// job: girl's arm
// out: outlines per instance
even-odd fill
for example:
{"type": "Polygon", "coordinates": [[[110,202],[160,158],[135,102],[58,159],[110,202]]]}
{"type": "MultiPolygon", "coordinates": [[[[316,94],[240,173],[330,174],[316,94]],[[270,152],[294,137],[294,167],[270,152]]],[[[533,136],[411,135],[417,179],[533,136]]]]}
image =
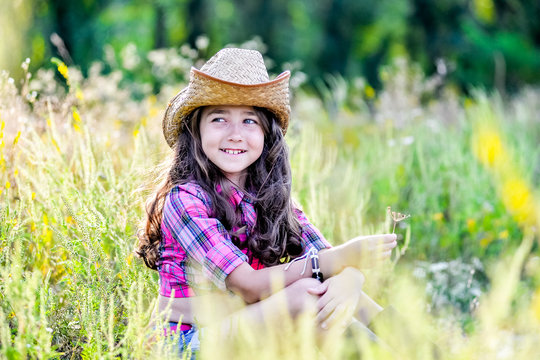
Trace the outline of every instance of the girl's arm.
{"type": "MultiPolygon", "coordinates": [[[[166,249],[170,251],[178,245],[197,262],[203,266],[205,273],[217,284],[226,287],[239,295],[248,303],[254,303],[274,292],[272,288],[278,284],[282,287],[286,287],[302,277],[310,277],[310,270],[301,275],[304,263],[296,262],[286,271],[284,265],[255,270],[246,262],[247,256],[233,244],[229,234],[219,220],[211,216],[208,202],[195,184],[186,184],[172,189],[163,206],[162,230],[165,239],[170,239],[166,249]]],[[[347,266],[362,268],[372,266],[374,262],[389,257],[392,249],[396,244],[396,234],[357,237],[336,247],[320,251],[320,269],[327,278],[338,273],[347,266]]],[[[313,227],[299,209],[296,213],[302,227],[302,236],[306,244],[319,249],[329,246],[323,239],[322,235],[313,227]]]]}
{"type": "MultiPolygon", "coordinates": [[[[347,267],[340,273],[327,279],[324,283],[312,287],[306,290],[311,294],[318,298],[316,306],[317,320],[323,330],[342,321],[345,326],[353,315],[367,326],[372,320],[383,308],[366,295],[362,290],[365,279],[363,274],[355,268],[347,267]]],[[[245,308],[239,298],[232,298],[227,294],[219,292],[214,292],[207,295],[199,295],[195,297],[183,298],[171,298],[159,295],[156,310],[151,316],[155,319],[158,314],[163,317],[163,321],[172,321],[190,324],[198,323],[204,326],[224,318],[245,308]],[[207,309],[212,309],[211,313],[207,309]]],[[[252,313],[258,313],[254,308],[252,313]]],[[[275,306],[270,304],[265,307],[275,306]]]]}
{"type": "MultiPolygon", "coordinates": [[[[383,260],[389,257],[392,249],[396,246],[396,236],[392,234],[357,237],[336,247],[319,251],[320,266],[326,280],[318,291],[313,292],[314,295],[326,293],[329,284],[336,285],[330,287],[332,291],[319,303],[319,317],[322,321],[333,314],[335,307],[328,299],[333,298],[333,294],[339,293],[343,294],[339,289],[339,284],[345,283],[350,289],[361,289],[363,282],[363,275],[356,269],[373,263],[378,260],[383,260]],[[366,263],[368,257],[375,259],[366,263]]],[[[293,262],[288,270],[284,271],[286,264],[255,270],[245,263],[237,267],[225,280],[227,287],[240,295],[245,302],[253,303],[268,296],[273,292],[272,285],[281,281],[281,286],[285,287],[303,277],[311,277],[311,269],[306,269],[305,273],[301,275],[304,265],[303,261],[293,262]]],[[[170,298],[159,295],[157,306],[158,314],[167,315],[169,320],[178,322],[180,320],[184,323],[195,323],[194,314],[199,314],[195,317],[198,322],[206,323],[208,319],[203,318],[205,313],[194,308],[198,304],[205,303],[204,296],[196,296],[196,303],[193,298],[170,298]]],[[[377,304],[369,302],[370,306],[360,307],[358,316],[364,322],[368,322],[380,309],[377,304]]],[[[232,312],[240,308],[242,304],[233,304],[227,308],[232,312]]],[[[221,304],[230,303],[230,297],[222,294],[225,298],[217,302],[221,304]]],[[[206,297],[214,301],[218,295],[214,293],[206,297]]]]}
{"type": "MultiPolygon", "coordinates": [[[[339,273],[347,267],[362,268],[369,267],[382,260],[389,258],[392,250],[396,245],[396,234],[384,234],[358,237],[338,246],[320,251],[319,256],[321,270],[325,277],[329,278],[339,273]]],[[[272,287],[278,285],[285,287],[289,285],[303,277],[311,277],[310,263],[303,275],[301,275],[304,265],[304,261],[298,261],[291,264],[289,268],[285,271],[286,264],[255,270],[249,264],[244,263],[234,269],[227,277],[225,281],[227,288],[241,296],[248,303],[254,303],[268,296],[275,291],[272,287]]]]}

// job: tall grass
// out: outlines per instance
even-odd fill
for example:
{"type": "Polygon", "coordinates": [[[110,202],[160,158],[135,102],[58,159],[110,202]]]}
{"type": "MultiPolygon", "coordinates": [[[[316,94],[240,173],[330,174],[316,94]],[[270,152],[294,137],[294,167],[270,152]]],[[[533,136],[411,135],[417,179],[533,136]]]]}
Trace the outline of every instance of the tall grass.
{"type": "MultiPolygon", "coordinates": [[[[470,99],[445,89],[435,96],[430,81],[406,64],[399,63],[384,70],[385,87],[378,95],[358,81],[331,80],[322,100],[301,90],[296,93],[293,116],[287,138],[290,147],[295,198],[332,244],[339,244],[356,235],[390,231],[385,214],[388,205],[413,216],[397,227],[402,252],[382,268],[369,272],[366,287],[381,304],[394,306],[402,316],[374,324],[385,346],[374,343],[357,333],[330,333],[326,345],[316,347],[314,331],[306,320],[295,324],[285,318],[280,329],[245,329],[228,343],[216,342],[209,329],[203,340],[202,358],[309,358],[381,358],[538,358],[540,311],[540,259],[537,252],[539,155],[540,127],[538,121],[540,91],[526,88],[510,100],[478,91],[470,99]]],[[[135,101],[122,84],[121,72],[102,73],[98,64],[85,80],[74,67],[67,69],[58,62],[59,73],[42,69],[17,87],[5,72],[0,78],[0,302],[0,354],[5,358],[160,358],[171,356],[165,347],[148,344],[150,338],[161,334],[147,327],[157,289],[157,276],[133,257],[137,227],[143,213],[144,192],[138,189],[153,176],[147,173],[169,153],[161,134],[162,109],[179,85],[166,88],[157,97],[137,88],[143,99],[135,101]]]]}

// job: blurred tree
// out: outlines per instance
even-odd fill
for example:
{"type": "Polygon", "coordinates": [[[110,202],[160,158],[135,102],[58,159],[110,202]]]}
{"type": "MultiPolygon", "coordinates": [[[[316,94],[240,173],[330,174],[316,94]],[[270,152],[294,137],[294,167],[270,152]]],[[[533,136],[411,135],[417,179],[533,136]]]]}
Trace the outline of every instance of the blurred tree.
{"type": "MultiPolygon", "coordinates": [[[[61,0],[0,0],[3,25],[2,64],[15,74],[25,57],[31,57],[33,68],[45,65],[51,56],[61,56],[66,62],[78,65],[85,71],[93,61],[119,56],[127,45],[141,57],[152,49],[188,44],[195,48],[201,35],[208,35],[209,45],[202,56],[206,57],[227,44],[242,43],[257,36],[262,40],[267,56],[275,61],[274,73],[282,70],[282,66],[300,68],[307,73],[312,85],[327,73],[338,74],[348,79],[362,75],[374,88],[379,85],[378,68],[398,56],[405,56],[420,64],[428,74],[434,73],[441,58],[451,71],[448,78],[465,89],[471,85],[511,89],[526,83],[540,83],[540,2],[533,0],[310,0],[87,0],[80,1],[61,0]]],[[[148,81],[149,72],[133,72],[130,79],[148,81]]]]}
{"type": "Polygon", "coordinates": [[[154,34],[154,48],[163,48],[168,45],[166,27],[166,20],[165,9],[164,5],[160,2],[156,1],[154,4],[155,17],[154,34]]]}
{"type": "Polygon", "coordinates": [[[103,30],[96,21],[100,13],[110,1],[106,0],[88,0],[82,1],[60,0],[49,0],[50,11],[50,15],[53,20],[53,31],[63,40],[56,43],[58,54],[64,57],[64,61],[69,62],[72,60],[84,68],[88,66],[90,62],[97,58],[101,57],[103,42],[99,40],[103,35],[103,30]],[[72,58],[65,58],[66,54],[65,50],[72,58]],[[60,48],[65,45],[64,49],[60,48]]]}
{"type": "Polygon", "coordinates": [[[5,68],[12,70],[12,76],[18,77],[22,76],[22,72],[20,68],[21,63],[25,57],[28,57],[27,52],[27,48],[25,45],[30,37],[30,32],[33,15],[33,10],[31,4],[19,1],[17,2],[14,1],[0,0],[0,70],[5,68]]]}
{"type": "Polygon", "coordinates": [[[454,60],[455,53],[458,53],[463,46],[463,37],[460,30],[460,22],[467,13],[468,0],[412,0],[412,11],[408,19],[409,27],[405,42],[411,59],[419,63],[430,72],[435,71],[435,60],[439,58],[454,60]]]}
{"type": "Polygon", "coordinates": [[[187,42],[193,47],[195,47],[195,43],[197,38],[202,35],[206,34],[208,29],[207,23],[213,21],[208,15],[208,7],[207,0],[189,0],[187,3],[186,21],[187,27],[187,42]]]}

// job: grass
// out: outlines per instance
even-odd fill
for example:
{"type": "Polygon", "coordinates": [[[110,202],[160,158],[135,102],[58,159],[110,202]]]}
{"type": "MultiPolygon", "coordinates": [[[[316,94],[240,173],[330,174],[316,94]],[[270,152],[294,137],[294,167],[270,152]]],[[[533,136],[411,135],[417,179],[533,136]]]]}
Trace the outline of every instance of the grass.
{"type": "MultiPolygon", "coordinates": [[[[397,354],[404,358],[535,358],[540,354],[537,346],[540,323],[540,260],[537,249],[539,164],[540,133],[537,118],[540,102],[540,91],[528,88],[508,100],[479,91],[469,98],[445,88],[438,97],[429,90],[428,81],[403,64],[384,69],[385,87],[377,94],[360,92],[346,81],[332,81],[322,100],[299,89],[295,95],[293,116],[287,138],[291,151],[294,196],[308,215],[334,245],[356,235],[392,231],[386,215],[387,206],[413,216],[397,226],[403,252],[383,268],[368,273],[367,289],[384,305],[393,305],[403,317],[378,325],[377,331],[392,349],[393,353],[356,335],[330,334],[334,346],[317,349],[309,322],[294,324],[285,318],[280,331],[246,330],[228,344],[216,343],[209,334],[204,340],[201,358],[251,358],[255,352],[262,358],[356,358],[360,350],[365,358],[385,358],[397,354]]],[[[63,68],[52,83],[53,70],[42,70],[17,88],[5,73],[0,78],[0,353],[3,358],[159,358],[168,356],[165,349],[146,345],[151,331],[146,329],[157,290],[157,274],[145,268],[132,254],[145,196],[142,185],[152,180],[149,171],[169,152],[161,133],[161,115],[167,101],[181,85],[165,89],[157,96],[147,94],[135,102],[123,86],[120,71],[105,75],[96,69],[84,80],[75,68],[63,68]]]]}

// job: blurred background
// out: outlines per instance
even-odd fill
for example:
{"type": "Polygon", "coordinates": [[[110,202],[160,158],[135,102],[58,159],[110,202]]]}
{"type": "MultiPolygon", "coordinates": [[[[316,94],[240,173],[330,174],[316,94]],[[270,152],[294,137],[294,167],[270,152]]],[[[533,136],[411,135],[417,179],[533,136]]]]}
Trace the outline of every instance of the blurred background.
{"type": "Polygon", "coordinates": [[[59,57],[69,66],[78,65],[85,75],[93,62],[106,60],[110,66],[130,54],[123,71],[130,72],[133,80],[151,82],[156,90],[161,81],[152,72],[149,56],[152,50],[167,48],[180,48],[184,45],[200,49],[200,58],[207,58],[227,44],[240,44],[254,39],[262,43],[267,56],[274,61],[271,70],[277,73],[284,67],[297,69],[307,74],[307,85],[312,86],[325,74],[341,75],[348,78],[362,76],[375,90],[381,87],[379,67],[397,57],[404,57],[419,65],[426,74],[438,73],[461,90],[469,91],[472,85],[502,91],[515,91],[520,85],[540,82],[540,2],[533,0],[293,0],[81,0],[1,0],[1,68],[8,69],[16,79],[21,77],[20,65],[25,58],[31,58],[30,71],[50,64],[51,56],[59,57]]]}
{"type": "MultiPolygon", "coordinates": [[[[187,82],[191,66],[199,67],[220,48],[233,45],[261,50],[272,76],[291,69],[292,115],[286,138],[290,151],[293,197],[334,246],[358,235],[388,232],[395,228],[399,241],[391,260],[375,271],[367,271],[366,291],[384,305],[391,304],[415,324],[402,333],[390,328],[391,339],[403,358],[415,359],[429,337],[442,351],[424,351],[424,359],[540,359],[540,255],[539,251],[540,207],[540,2],[536,0],[196,0],[0,0],[0,358],[165,358],[162,353],[145,345],[149,337],[145,331],[157,291],[157,275],[134,257],[137,230],[144,215],[144,203],[157,173],[153,170],[171,151],[163,139],[161,123],[166,104],[187,82]],[[387,210],[412,215],[396,225],[387,210]]],[[[266,337],[262,345],[240,338],[234,359],[250,359],[264,347],[268,359],[317,358],[305,351],[314,335],[283,331],[283,352],[266,337]]],[[[343,359],[358,359],[355,340],[339,338],[334,348],[343,348],[343,359]]],[[[208,346],[215,352],[201,358],[225,358],[221,346],[208,346]]]]}

